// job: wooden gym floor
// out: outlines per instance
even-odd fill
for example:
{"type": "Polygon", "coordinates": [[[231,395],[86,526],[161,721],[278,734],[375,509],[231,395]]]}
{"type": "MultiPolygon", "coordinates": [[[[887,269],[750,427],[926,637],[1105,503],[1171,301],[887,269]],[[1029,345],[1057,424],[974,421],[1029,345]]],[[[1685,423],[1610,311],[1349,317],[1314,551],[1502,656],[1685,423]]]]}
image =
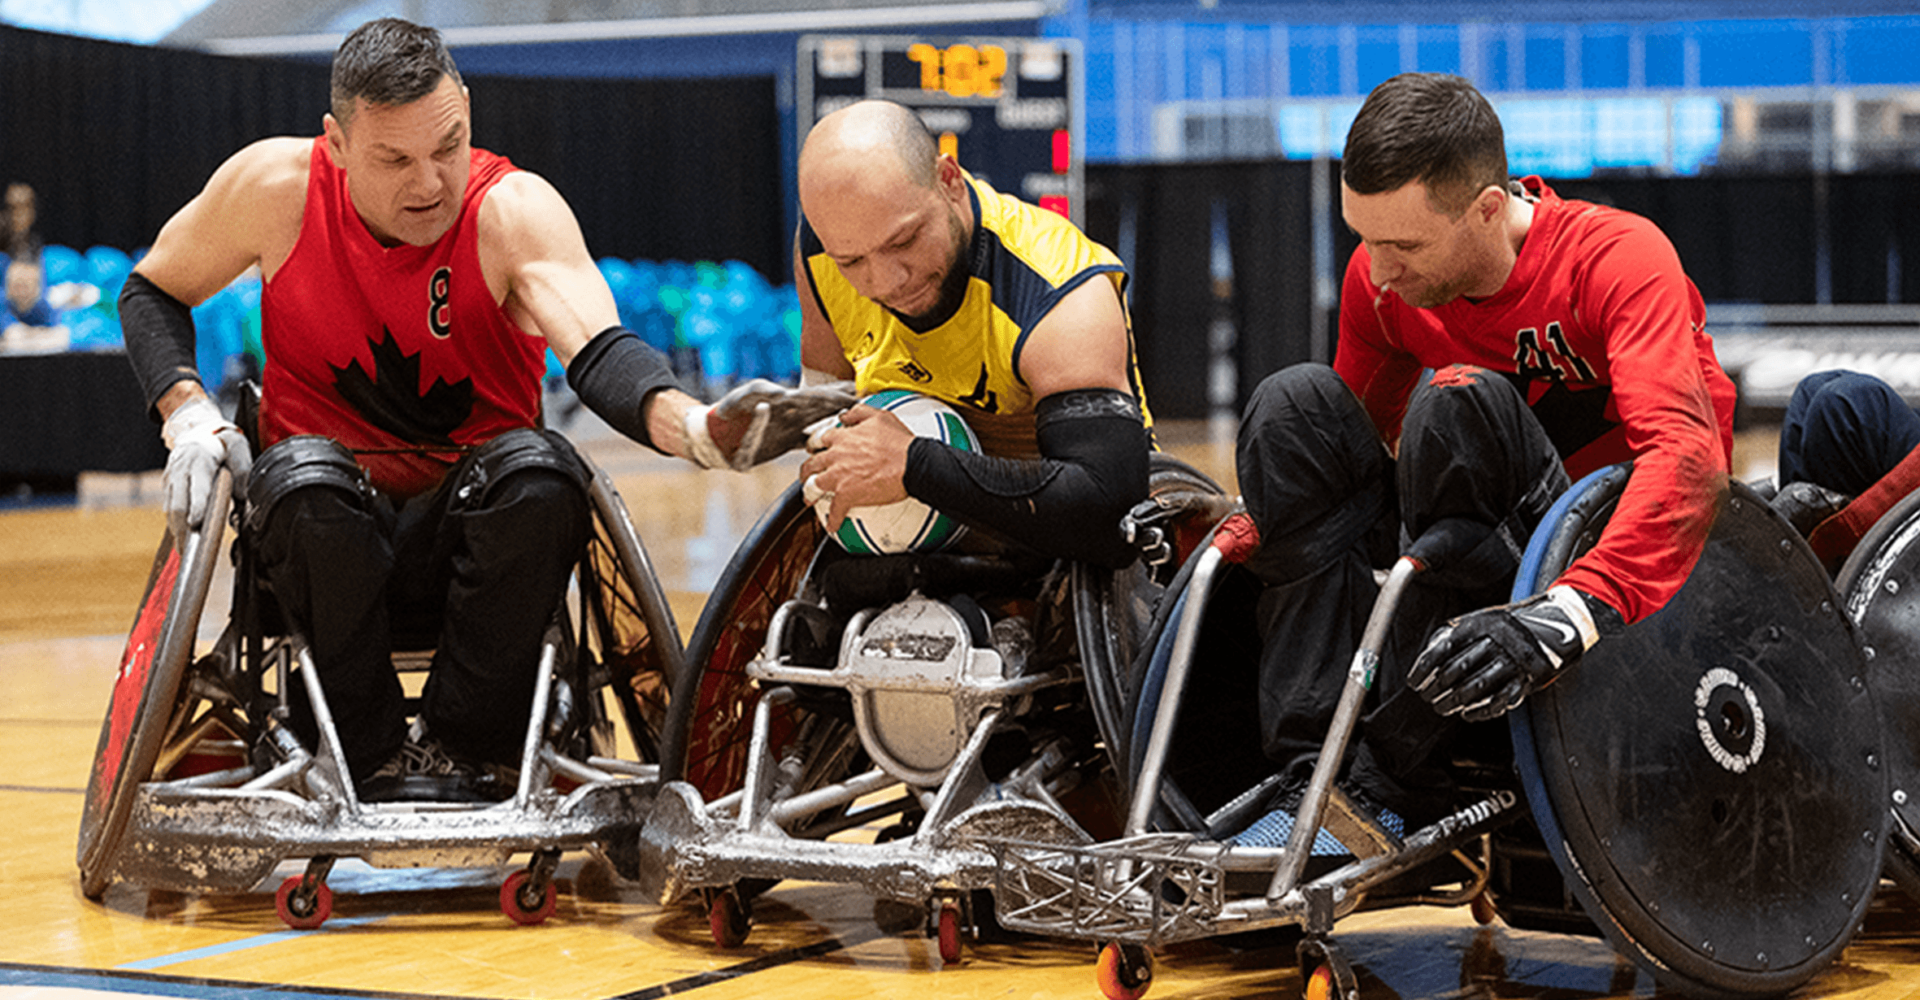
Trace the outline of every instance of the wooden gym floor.
{"type": "MultiPolygon", "coordinates": [[[[944,965],[932,940],[883,932],[863,891],[788,882],[761,899],[748,943],[730,952],[713,947],[702,912],[654,905],[583,856],[562,864],[558,912],[541,927],[515,928],[497,911],[497,886],[508,871],[378,870],[347,861],[334,870],[335,916],[317,932],[289,932],[275,916],[271,889],[226,898],[181,896],[116,884],[98,904],[80,896],[74,855],[81,800],[110,682],[163,522],[154,500],[156,477],[87,477],[77,504],[0,511],[0,813],[6,828],[0,868],[0,1000],[145,995],[222,998],[268,994],[293,997],[644,998],[685,994],[714,999],[777,995],[795,1000],[862,997],[1098,997],[1090,947],[1037,940],[969,944],[959,963],[944,965]]],[[[1567,999],[1658,996],[1651,979],[1596,939],[1478,926],[1464,909],[1411,908],[1354,915],[1336,928],[1370,998],[1486,997],[1567,999]]],[[[682,631],[690,631],[707,588],[741,535],[794,473],[791,459],[750,475],[702,474],[589,432],[586,449],[613,475],[674,602],[682,631]]],[[[1920,907],[1886,888],[1843,959],[1800,992],[1806,998],[1920,997],[1920,907]]],[[[1301,986],[1289,949],[1236,950],[1205,941],[1159,955],[1154,998],[1298,996],[1301,986]]],[[[1232,449],[1195,426],[1163,429],[1171,449],[1230,484],[1232,449]]],[[[1744,474],[1771,474],[1772,440],[1761,432],[1741,444],[1744,474]]]]}

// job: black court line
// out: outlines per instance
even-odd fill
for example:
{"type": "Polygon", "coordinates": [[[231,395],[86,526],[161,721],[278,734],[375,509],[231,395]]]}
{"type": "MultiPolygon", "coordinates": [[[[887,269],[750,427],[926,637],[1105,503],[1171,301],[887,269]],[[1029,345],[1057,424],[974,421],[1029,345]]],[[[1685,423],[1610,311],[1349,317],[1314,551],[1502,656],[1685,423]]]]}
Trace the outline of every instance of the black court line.
{"type": "Polygon", "coordinates": [[[659,1000],[660,996],[675,996],[720,983],[730,983],[733,979],[815,958],[876,939],[880,931],[843,941],[831,936],[799,948],[785,948],[746,962],[687,977],[659,985],[609,996],[608,1000],[659,1000]]]}
{"type": "MultiPolygon", "coordinates": [[[[0,986],[110,990],[124,993],[205,1000],[238,1000],[268,994],[278,997],[324,1000],[475,1000],[467,995],[349,990],[201,977],[172,976],[136,971],[47,966],[0,962],[0,986]]],[[[802,947],[786,949],[722,969],[703,973],[637,991],[615,995],[606,1000],[649,1000],[688,993],[701,988],[862,944],[881,935],[876,933],[845,940],[830,938],[802,947]]]]}
{"type": "Polygon", "coordinates": [[[605,1000],[650,1000],[687,993],[703,987],[730,981],[743,976],[794,963],[865,943],[881,936],[877,929],[874,933],[849,939],[829,938],[808,946],[786,949],[719,970],[707,972],[640,990],[616,995],[605,1000]]]}
{"type": "Polygon", "coordinates": [[[85,789],[80,788],[14,785],[8,784],[0,784],[0,792],[44,793],[55,794],[69,794],[80,795],[85,793],[85,789]]]}

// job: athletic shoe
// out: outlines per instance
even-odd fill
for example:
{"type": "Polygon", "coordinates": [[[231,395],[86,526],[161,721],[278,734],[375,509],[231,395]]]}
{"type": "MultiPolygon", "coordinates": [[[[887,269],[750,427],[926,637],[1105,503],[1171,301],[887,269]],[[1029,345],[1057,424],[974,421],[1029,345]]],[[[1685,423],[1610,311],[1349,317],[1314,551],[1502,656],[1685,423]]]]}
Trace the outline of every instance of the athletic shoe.
{"type": "MultiPolygon", "coordinates": [[[[1285,785],[1275,793],[1268,813],[1228,840],[1232,845],[1254,847],[1283,847],[1289,842],[1307,787],[1305,783],[1285,785]]],[[[1342,788],[1349,800],[1376,824],[1399,838],[1404,836],[1405,822],[1398,814],[1358,788],[1342,788]]],[[[1349,857],[1353,853],[1322,825],[1316,835],[1309,853],[1311,857],[1349,857]]]]}
{"type": "Polygon", "coordinates": [[[518,770],[504,765],[472,760],[449,751],[437,740],[426,737],[417,740],[409,738],[395,754],[361,784],[359,798],[367,802],[406,801],[468,802],[479,801],[488,802],[505,800],[513,795],[518,786],[518,770]]]}

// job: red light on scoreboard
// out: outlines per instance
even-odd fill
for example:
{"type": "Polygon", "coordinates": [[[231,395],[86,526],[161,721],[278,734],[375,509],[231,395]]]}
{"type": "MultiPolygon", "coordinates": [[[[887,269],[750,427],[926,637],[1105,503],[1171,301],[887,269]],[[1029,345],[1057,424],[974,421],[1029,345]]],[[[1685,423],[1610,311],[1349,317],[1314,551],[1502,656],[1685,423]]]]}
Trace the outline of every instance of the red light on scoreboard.
{"type": "Polygon", "coordinates": [[[1071,136],[1069,131],[1065,129],[1056,129],[1052,135],[1051,154],[1052,169],[1057,174],[1065,174],[1070,172],[1071,166],[1070,148],[1071,142],[1071,136]]]}
{"type": "Polygon", "coordinates": [[[1071,218],[1070,205],[1070,199],[1063,195],[1047,195],[1039,198],[1040,207],[1057,213],[1064,217],[1071,218]]]}

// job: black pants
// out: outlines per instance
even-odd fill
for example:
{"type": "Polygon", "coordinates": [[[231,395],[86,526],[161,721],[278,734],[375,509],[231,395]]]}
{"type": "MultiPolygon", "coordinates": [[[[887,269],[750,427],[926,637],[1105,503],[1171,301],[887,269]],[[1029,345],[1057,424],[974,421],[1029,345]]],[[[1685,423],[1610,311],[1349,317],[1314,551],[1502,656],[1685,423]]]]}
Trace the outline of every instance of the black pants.
{"type": "MultiPolygon", "coordinates": [[[[250,518],[249,531],[259,570],[288,624],[306,636],[353,776],[362,779],[399,749],[408,732],[403,691],[390,659],[396,645],[435,648],[420,715],[442,745],[476,759],[517,765],[529,715],[542,633],[557,607],[591,528],[583,464],[565,440],[552,432],[515,431],[465,456],[434,490],[398,504],[377,491],[343,489],[338,474],[315,474],[315,462],[284,461],[275,451],[301,440],[283,441],[261,454],[249,498],[270,498],[257,523],[250,518]]],[[[295,729],[311,742],[315,729],[302,685],[294,685],[295,729]]]]}
{"type": "Polygon", "coordinates": [[[1433,552],[1431,567],[1403,594],[1351,752],[1348,779],[1412,819],[1434,817],[1451,802],[1451,785],[1439,761],[1460,725],[1437,714],[1404,683],[1407,670],[1433,628],[1451,616],[1506,601],[1527,537],[1568,481],[1555,448],[1515,388],[1502,376],[1475,368],[1449,367],[1424,380],[1409,402],[1397,461],[1388,454],[1363,407],[1337,374],[1324,365],[1298,365],[1276,373],[1258,385],[1242,420],[1237,453],[1238,478],[1246,505],[1261,533],[1262,545],[1248,566],[1267,586],[1258,606],[1263,644],[1259,689],[1263,749],[1270,760],[1296,780],[1310,775],[1378,590],[1374,574],[1416,542],[1433,552]]]}
{"type": "Polygon", "coordinates": [[[1834,369],[1808,375],[1795,387],[1783,419],[1779,449],[1779,485],[1805,480],[1853,497],[1863,492],[1897,466],[1920,442],[1920,417],[1891,386],[1875,376],[1834,369]]]}

